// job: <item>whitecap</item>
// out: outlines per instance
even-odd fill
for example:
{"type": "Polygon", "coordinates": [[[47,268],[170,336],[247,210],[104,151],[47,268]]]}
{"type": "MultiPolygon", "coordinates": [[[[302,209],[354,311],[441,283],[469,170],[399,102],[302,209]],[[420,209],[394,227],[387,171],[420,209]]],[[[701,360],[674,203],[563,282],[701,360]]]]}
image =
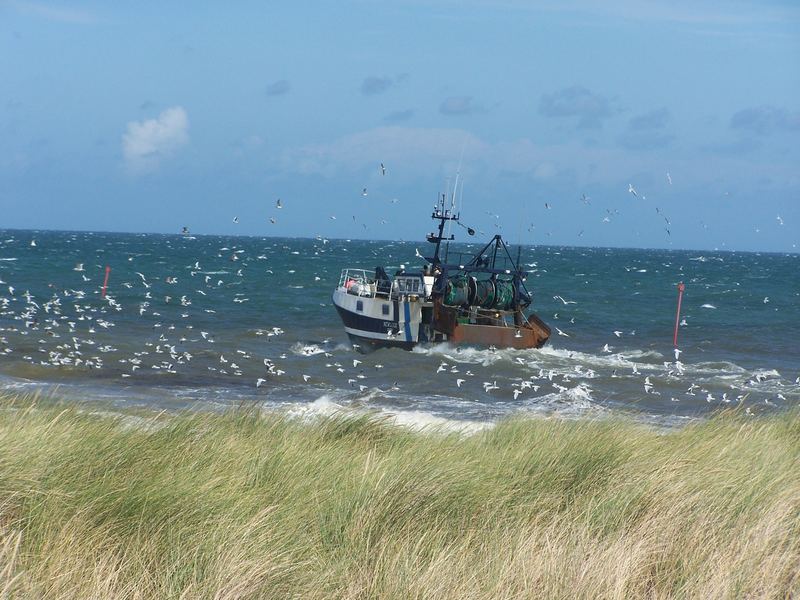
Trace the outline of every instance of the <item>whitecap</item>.
{"type": "Polygon", "coordinates": [[[297,342],[291,346],[290,351],[295,354],[299,356],[311,356],[323,353],[326,351],[317,344],[305,344],[301,342],[297,342]]]}
{"type": "Polygon", "coordinates": [[[464,435],[472,435],[494,427],[494,423],[486,421],[466,421],[449,419],[435,415],[429,412],[419,411],[398,411],[382,410],[381,413],[386,416],[388,421],[395,425],[401,426],[415,431],[440,433],[458,433],[464,435]]]}

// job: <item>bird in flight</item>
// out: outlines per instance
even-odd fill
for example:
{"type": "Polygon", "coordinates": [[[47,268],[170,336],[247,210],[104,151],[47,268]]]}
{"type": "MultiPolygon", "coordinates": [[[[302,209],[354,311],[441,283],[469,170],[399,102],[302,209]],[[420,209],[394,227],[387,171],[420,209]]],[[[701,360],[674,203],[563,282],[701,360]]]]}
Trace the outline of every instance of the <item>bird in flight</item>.
{"type": "Polygon", "coordinates": [[[239,222],[239,217],[237,216],[236,215],[233,219],[233,223],[238,224],[239,222]]]}
{"type": "Polygon", "coordinates": [[[386,173],[386,169],[384,165],[381,161],[380,166],[382,174],[383,175],[387,174],[386,173]]]}
{"type": "Polygon", "coordinates": [[[365,188],[362,189],[362,196],[366,197],[368,195],[366,186],[365,188]]]}
{"type": "Polygon", "coordinates": [[[633,185],[629,183],[629,187],[628,189],[629,193],[633,194],[634,197],[638,197],[638,194],[633,185]]]}
{"type": "Polygon", "coordinates": [[[276,208],[278,209],[282,209],[283,207],[282,202],[280,198],[278,198],[276,204],[276,208]]]}

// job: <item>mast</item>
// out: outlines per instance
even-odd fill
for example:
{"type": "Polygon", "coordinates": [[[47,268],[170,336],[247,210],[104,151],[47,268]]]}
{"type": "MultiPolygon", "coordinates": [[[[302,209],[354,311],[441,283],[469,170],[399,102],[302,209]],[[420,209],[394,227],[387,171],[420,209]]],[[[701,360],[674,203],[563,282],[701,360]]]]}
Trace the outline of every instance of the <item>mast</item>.
{"type": "Polygon", "coordinates": [[[435,249],[432,257],[424,257],[435,266],[441,265],[440,252],[441,242],[454,240],[454,234],[447,236],[444,233],[445,224],[449,221],[458,221],[460,215],[454,212],[446,206],[446,194],[441,194],[434,208],[432,215],[432,219],[439,221],[438,228],[438,233],[433,232],[427,235],[427,241],[435,244],[435,249]]]}

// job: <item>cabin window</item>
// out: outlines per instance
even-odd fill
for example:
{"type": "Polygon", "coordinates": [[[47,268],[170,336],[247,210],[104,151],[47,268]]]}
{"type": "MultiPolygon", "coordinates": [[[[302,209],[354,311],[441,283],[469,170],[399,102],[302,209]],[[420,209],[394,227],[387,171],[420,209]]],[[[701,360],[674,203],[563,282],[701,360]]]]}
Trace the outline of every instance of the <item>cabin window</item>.
{"type": "Polygon", "coordinates": [[[389,315],[390,312],[388,304],[383,304],[382,307],[382,314],[385,315],[389,315]]]}
{"type": "Polygon", "coordinates": [[[398,277],[395,279],[397,286],[397,291],[401,294],[418,294],[421,288],[421,279],[417,277],[398,277]]]}
{"type": "Polygon", "coordinates": [[[356,306],[356,310],[358,311],[362,311],[363,313],[363,302],[362,300],[358,300],[356,306]]]}

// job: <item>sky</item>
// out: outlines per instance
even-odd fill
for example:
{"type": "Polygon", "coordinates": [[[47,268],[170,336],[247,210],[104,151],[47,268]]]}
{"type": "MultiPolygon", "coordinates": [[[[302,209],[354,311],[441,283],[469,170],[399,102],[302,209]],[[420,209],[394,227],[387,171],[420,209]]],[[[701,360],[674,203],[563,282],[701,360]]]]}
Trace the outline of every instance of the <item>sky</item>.
{"type": "Polygon", "coordinates": [[[359,1],[271,3],[75,2],[0,0],[0,228],[176,233],[187,226],[192,233],[419,240],[432,228],[430,209],[442,191],[456,198],[462,222],[487,237],[500,232],[509,243],[798,252],[800,245],[800,3],[787,1],[547,0],[359,1]]]}

